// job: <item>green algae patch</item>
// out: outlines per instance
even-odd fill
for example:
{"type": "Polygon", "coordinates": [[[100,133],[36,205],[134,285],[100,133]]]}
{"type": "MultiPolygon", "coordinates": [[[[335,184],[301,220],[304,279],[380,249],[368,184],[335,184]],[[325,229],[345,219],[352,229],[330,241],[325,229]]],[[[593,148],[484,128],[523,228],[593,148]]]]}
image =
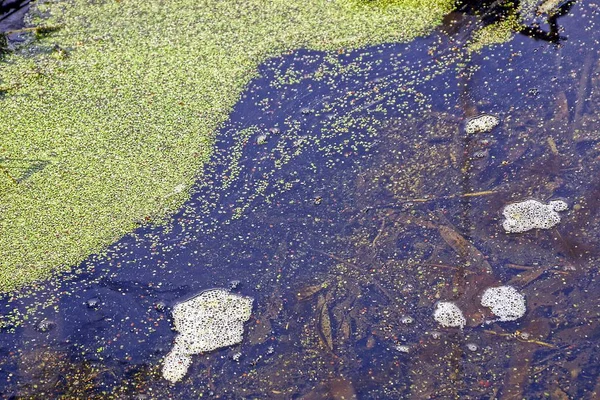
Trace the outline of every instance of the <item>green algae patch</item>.
{"type": "Polygon", "coordinates": [[[514,35],[514,32],[520,28],[519,23],[515,17],[512,16],[504,20],[487,26],[475,32],[469,47],[471,51],[479,51],[488,46],[505,43],[511,40],[514,35]]]}
{"type": "Polygon", "coordinates": [[[526,0],[521,2],[517,6],[507,3],[504,7],[506,8],[505,12],[505,16],[501,19],[491,24],[485,26],[475,31],[468,45],[468,49],[473,52],[477,52],[487,47],[495,45],[500,45],[508,42],[515,36],[516,32],[520,32],[527,27],[526,21],[531,20],[536,14],[538,7],[538,0],[526,0]]]}
{"type": "Polygon", "coordinates": [[[31,14],[33,24],[56,28],[35,38],[34,43],[5,58],[0,71],[0,227],[0,291],[8,291],[79,263],[90,254],[96,253],[141,224],[163,218],[182,204],[191,186],[211,154],[215,131],[224,121],[262,61],[295,48],[331,50],[395,41],[407,41],[429,32],[453,6],[450,0],[416,1],[217,1],[179,0],[73,1],[39,2],[31,14]]]}

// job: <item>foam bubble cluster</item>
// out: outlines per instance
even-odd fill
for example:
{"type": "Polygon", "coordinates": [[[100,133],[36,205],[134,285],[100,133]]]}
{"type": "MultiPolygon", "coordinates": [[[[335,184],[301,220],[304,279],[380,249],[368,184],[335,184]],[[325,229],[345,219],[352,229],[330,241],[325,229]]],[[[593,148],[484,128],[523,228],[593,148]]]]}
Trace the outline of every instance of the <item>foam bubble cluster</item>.
{"type": "Polygon", "coordinates": [[[546,205],[536,200],[527,200],[522,202],[514,203],[505,206],[503,213],[505,220],[503,226],[506,232],[513,233],[519,233],[534,229],[548,229],[553,227],[560,222],[560,217],[557,212],[564,211],[568,209],[567,203],[561,200],[551,201],[546,205]]]}
{"type": "Polygon", "coordinates": [[[493,313],[497,316],[499,321],[513,321],[522,317],[526,311],[525,297],[512,286],[501,286],[486,289],[482,296],[481,302],[482,306],[490,308],[493,313]]]}
{"type": "Polygon", "coordinates": [[[436,308],[434,312],[434,318],[441,326],[446,327],[456,327],[463,328],[466,324],[466,320],[462,312],[458,306],[454,303],[445,301],[441,301],[436,304],[436,308]]]}
{"type": "Polygon", "coordinates": [[[499,118],[493,115],[487,114],[484,114],[471,118],[467,121],[465,127],[465,131],[470,134],[477,133],[483,133],[491,131],[495,127],[500,123],[499,118]]]}
{"type": "Polygon", "coordinates": [[[186,374],[191,362],[191,355],[206,352],[240,343],[243,338],[243,323],[250,318],[253,302],[252,298],[231,293],[224,289],[214,289],[203,292],[189,300],[176,305],[173,310],[174,327],[178,332],[173,349],[165,358],[162,372],[164,378],[172,382],[176,382],[182,379],[186,374]]]}
{"type": "Polygon", "coordinates": [[[180,380],[185,376],[190,365],[192,360],[191,356],[177,352],[171,351],[164,359],[163,373],[163,377],[168,380],[172,382],[176,382],[180,380]]]}

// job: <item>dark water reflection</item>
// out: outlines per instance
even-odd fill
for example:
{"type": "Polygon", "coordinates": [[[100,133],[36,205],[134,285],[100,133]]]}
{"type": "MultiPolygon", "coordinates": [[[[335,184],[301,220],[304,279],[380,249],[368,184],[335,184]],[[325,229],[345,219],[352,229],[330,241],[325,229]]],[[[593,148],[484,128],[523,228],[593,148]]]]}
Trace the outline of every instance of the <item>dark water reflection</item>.
{"type": "Polygon", "coordinates": [[[449,37],[439,33],[410,44],[386,45],[336,55],[300,50],[264,64],[217,137],[217,151],[186,205],[163,226],[141,228],[78,267],[79,273],[61,276],[2,300],[6,323],[1,342],[0,390],[5,397],[58,397],[183,398],[212,395],[224,398],[444,398],[593,398],[598,391],[598,237],[599,78],[597,7],[582,2],[560,21],[569,40],[559,47],[524,35],[467,59],[460,41],[471,29],[466,25],[449,37]],[[172,386],[160,377],[160,363],[174,341],[167,309],[177,302],[210,287],[227,287],[234,279],[242,282],[235,290],[254,297],[256,306],[243,344],[197,357],[183,382],[172,386]],[[564,198],[571,207],[556,229],[509,236],[502,231],[500,211],[506,203],[531,197],[541,200],[564,198]],[[482,324],[493,317],[480,308],[477,298],[485,287],[509,282],[526,295],[529,311],[519,322],[482,324]],[[430,317],[437,300],[455,300],[465,311],[469,324],[464,330],[442,329],[430,317]],[[463,129],[465,118],[483,112],[499,116],[502,124],[489,133],[466,135],[463,129]],[[243,354],[238,362],[231,358],[237,351],[243,354]],[[15,323],[8,317],[21,314],[15,323]]]}

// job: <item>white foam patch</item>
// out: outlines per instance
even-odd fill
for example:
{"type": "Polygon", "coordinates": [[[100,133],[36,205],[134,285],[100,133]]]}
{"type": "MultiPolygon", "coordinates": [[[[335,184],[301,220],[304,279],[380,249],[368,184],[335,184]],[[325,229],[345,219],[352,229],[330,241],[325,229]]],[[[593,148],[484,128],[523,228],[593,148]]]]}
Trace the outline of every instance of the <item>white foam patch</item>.
{"type": "Polygon", "coordinates": [[[436,304],[436,307],[433,315],[435,320],[443,327],[456,327],[463,328],[466,324],[466,320],[462,312],[458,306],[454,303],[445,301],[441,301],[436,304]]]}
{"type": "Polygon", "coordinates": [[[514,203],[507,205],[503,210],[503,215],[505,219],[503,226],[506,232],[513,233],[521,233],[533,229],[549,229],[557,225],[561,220],[558,212],[567,210],[568,206],[566,202],[559,200],[552,201],[547,205],[535,200],[527,200],[522,202],[514,203]]]}
{"type": "Polygon", "coordinates": [[[172,382],[176,382],[182,379],[186,374],[190,365],[192,360],[190,356],[188,355],[177,353],[174,348],[166,357],[165,356],[162,372],[164,378],[172,382]]]}
{"type": "Polygon", "coordinates": [[[486,289],[482,296],[481,302],[482,306],[490,308],[493,313],[497,316],[499,321],[513,321],[522,317],[526,311],[526,305],[524,296],[511,286],[501,286],[486,289]]]}
{"type": "Polygon", "coordinates": [[[191,299],[176,305],[173,310],[173,316],[175,328],[179,333],[175,339],[174,347],[164,360],[163,377],[173,382],[181,380],[185,375],[191,362],[190,355],[206,352],[240,343],[243,339],[243,324],[250,318],[253,302],[252,298],[231,293],[224,289],[214,289],[206,291],[191,299]]]}
{"type": "Polygon", "coordinates": [[[500,121],[498,117],[488,114],[483,114],[478,116],[471,118],[466,122],[465,127],[465,131],[470,134],[477,133],[483,133],[488,132],[498,125],[500,121]]]}

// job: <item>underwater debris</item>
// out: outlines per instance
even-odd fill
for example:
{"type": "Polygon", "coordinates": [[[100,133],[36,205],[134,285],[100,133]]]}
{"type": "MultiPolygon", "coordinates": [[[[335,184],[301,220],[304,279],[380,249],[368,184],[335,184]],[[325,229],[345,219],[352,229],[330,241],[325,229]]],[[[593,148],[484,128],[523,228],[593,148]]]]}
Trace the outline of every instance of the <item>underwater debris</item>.
{"type": "Polygon", "coordinates": [[[184,302],[177,304],[173,310],[173,316],[175,328],[180,334],[176,336],[174,347],[165,358],[162,372],[164,378],[174,383],[182,379],[185,375],[191,363],[191,355],[206,352],[240,343],[243,338],[243,323],[250,318],[253,302],[253,298],[230,293],[227,289],[213,289],[204,292],[184,302]]]}
{"type": "Polygon", "coordinates": [[[35,327],[36,330],[43,333],[47,332],[53,329],[56,325],[56,323],[52,321],[45,319],[43,319],[36,324],[35,327]]]}
{"type": "Polygon", "coordinates": [[[317,306],[317,309],[319,313],[317,323],[317,328],[320,340],[329,350],[333,351],[334,347],[333,342],[332,326],[326,299],[324,295],[319,295],[317,306]]]}
{"type": "Polygon", "coordinates": [[[549,229],[560,223],[560,217],[557,212],[568,210],[568,204],[561,200],[551,201],[546,205],[536,200],[531,200],[515,203],[505,206],[502,213],[505,218],[506,218],[502,225],[507,233],[521,233],[533,229],[549,229]]]}
{"type": "Polygon", "coordinates": [[[472,134],[477,133],[483,133],[491,131],[495,127],[499,124],[499,118],[493,115],[487,114],[481,114],[481,115],[471,118],[466,122],[465,129],[466,133],[472,134]]]}
{"type": "Polygon", "coordinates": [[[499,321],[514,321],[522,317],[526,311],[525,297],[512,286],[500,286],[486,289],[482,296],[481,302],[482,306],[490,308],[493,313],[497,316],[499,321]]]}
{"type": "Polygon", "coordinates": [[[436,340],[442,339],[441,338],[442,334],[440,332],[436,331],[432,331],[431,333],[431,337],[436,340]]]}
{"type": "Polygon", "coordinates": [[[463,328],[466,324],[466,320],[462,312],[459,307],[455,304],[451,302],[445,301],[441,301],[436,304],[436,308],[434,312],[434,318],[441,326],[446,327],[456,327],[463,328]]]}

